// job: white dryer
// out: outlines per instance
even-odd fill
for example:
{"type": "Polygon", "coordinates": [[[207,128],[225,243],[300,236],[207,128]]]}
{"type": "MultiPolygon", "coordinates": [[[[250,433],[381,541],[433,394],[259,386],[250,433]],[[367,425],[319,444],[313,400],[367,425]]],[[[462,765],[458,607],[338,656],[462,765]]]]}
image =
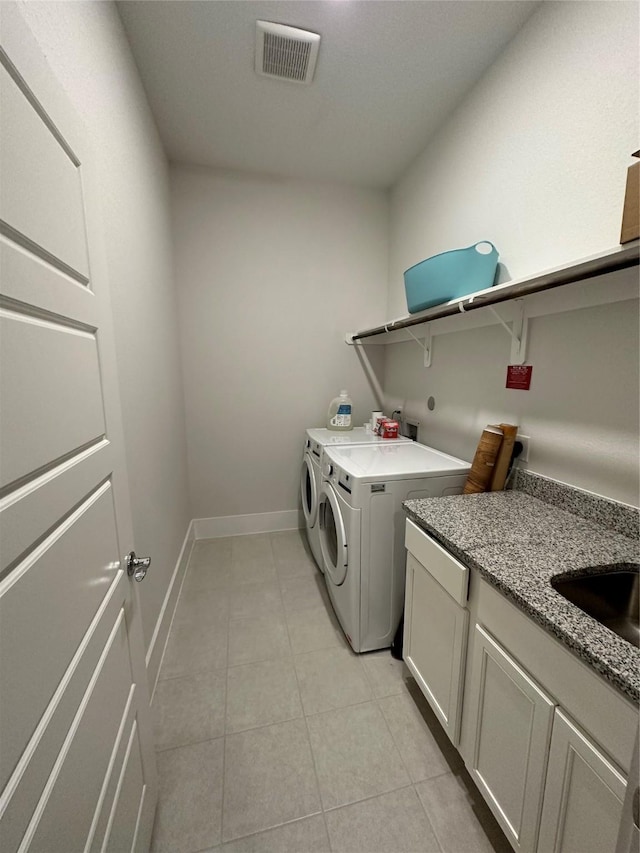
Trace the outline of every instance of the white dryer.
{"type": "Polygon", "coordinates": [[[324,571],[317,524],[318,499],[321,483],[321,469],[323,461],[323,452],[325,448],[358,445],[366,445],[407,443],[411,440],[402,436],[396,439],[384,439],[362,427],[357,427],[351,430],[343,432],[330,430],[326,428],[310,428],[306,430],[300,480],[302,506],[305,519],[305,528],[308,542],[315,560],[321,570],[324,571]]]}
{"type": "Polygon", "coordinates": [[[401,617],[404,597],[405,569],[404,529],[406,517],[402,507],[403,500],[461,494],[470,467],[468,463],[423,445],[411,442],[392,445],[357,446],[342,448],[325,448],[322,485],[318,499],[318,529],[326,582],[332,604],[349,643],[355,652],[365,652],[390,646],[401,617]]]}

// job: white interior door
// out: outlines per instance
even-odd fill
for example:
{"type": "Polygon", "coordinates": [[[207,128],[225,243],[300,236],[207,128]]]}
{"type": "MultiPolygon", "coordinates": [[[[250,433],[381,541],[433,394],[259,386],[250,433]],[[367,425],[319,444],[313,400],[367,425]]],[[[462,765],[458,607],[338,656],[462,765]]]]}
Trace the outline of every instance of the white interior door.
{"type": "Polygon", "coordinates": [[[148,850],[157,794],[157,784],[136,586],[125,571],[123,556],[133,546],[112,338],[111,318],[91,157],[81,125],[14,3],[0,3],[0,262],[1,266],[0,319],[0,847],[4,853],[27,850],[52,852],[148,850]]]}

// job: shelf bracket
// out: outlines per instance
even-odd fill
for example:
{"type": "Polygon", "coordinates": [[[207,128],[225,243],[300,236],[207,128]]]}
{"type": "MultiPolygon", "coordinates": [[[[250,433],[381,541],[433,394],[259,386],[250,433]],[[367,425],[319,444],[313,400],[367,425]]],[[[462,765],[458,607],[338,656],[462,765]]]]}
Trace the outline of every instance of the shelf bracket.
{"type": "Polygon", "coordinates": [[[505,329],[512,339],[510,364],[523,364],[526,360],[526,352],[528,333],[528,319],[525,314],[524,300],[518,299],[513,301],[513,315],[511,328],[510,328],[493,306],[487,306],[491,312],[505,329]]]}
{"type": "Polygon", "coordinates": [[[404,329],[418,344],[424,350],[424,367],[431,367],[432,345],[432,339],[431,328],[429,324],[426,324],[424,328],[424,343],[411,332],[409,328],[404,329]]]}

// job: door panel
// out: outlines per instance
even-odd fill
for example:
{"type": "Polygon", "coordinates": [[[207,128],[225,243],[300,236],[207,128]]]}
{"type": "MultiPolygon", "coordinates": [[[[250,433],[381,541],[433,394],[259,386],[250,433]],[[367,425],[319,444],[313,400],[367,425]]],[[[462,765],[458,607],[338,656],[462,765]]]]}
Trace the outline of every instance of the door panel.
{"type": "Polygon", "coordinates": [[[137,725],[134,721],[128,741],[127,750],[119,779],[117,794],[113,804],[113,808],[103,849],[117,853],[125,848],[131,838],[135,838],[135,831],[144,795],[142,766],[138,736],[137,725]]]}
{"type": "Polygon", "coordinates": [[[0,308],[0,332],[2,368],[0,387],[2,410],[0,417],[0,488],[5,486],[103,436],[105,432],[96,338],[96,334],[0,308]]]}
{"type": "Polygon", "coordinates": [[[545,853],[598,853],[615,850],[626,786],[624,778],[608,758],[563,712],[556,708],[554,720],[541,823],[539,849],[545,853]]]}
{"type": "Polygon", "coordinates": [[[0,696],[0,718],[13,734],[0,751],[0,786],[4,786],[34,731],[107,593],[116,573],[112,560],[117,548],[112,498],[108,482],[51,534],[25,561],[15,568],[0,586],[0,682],[3,686],[0,696]],[[74,592],[73,608],[65,598],[71,588],[74,592]]]}
{"type": "MultiPolygon", "coordinates": [[[[104,604],[98,612],[85,639],[72,661],[49,705],[46,709],[0,797],[0,850],[12,850],[18,847],[57,760],[69,731],[70,722],[75,716],[87,691],[114,624],[124,605],[127,581],[121,570],[115,579],[104,604]]],[[[52,845],[52,853],[58,853],[58,848],[52,845]]],[[[8,739],[3,736],[3,744],[8,739]]]]}
{"type": "Polygon", "coordinates": [[[468,611],[457,604],[419,561],[407,553],[407,576],[404,639],[404,658],[422,691],[455,746],[458,742],[461,714],[461,691],[464,673],[464,652],[466,645],[469,615],[468,611]]]}
{"type": "Polygon", "coordinates": [[[2,101],[0,247],[3,275],[0,285],[0,320],[2,324],[0,484],[0,685],[0,849],[65,853],[102,848],[108,834],[121,851],[148,848],[158,792],[137,587],[124,571],[123,554],[135,548],[130,516],[109,297],[93,161],[82,127],[21,15],[19,3],[1,2],[0,97],[2,101]]]}
{"type": "Polygon", "coordinates": [[[555,703],[481,626],[476,623],[470,680],[468,712],[472,719],[473,741],[472,753],[467,762],[468,769],[515,850],[530,853],[536,849],[545,772],[555,703]]]}
{"type": "Polygon", "coordinates": [[[3,278],[2,288],[3,302],[10,304],[15,299],[14,308],[18,310],[26,305],[42,310],[52,316],[74,317],[77,322],[94,329],[99,321],[96,299],[87,298],[87,286],[83,285],[20,246],[9,238],[2,235],[0,227],[0,266],[3,278]]]}
{"type": "Polygon", "coordinates": [[[73,722],[59,759],[32,820],[35,831],[29,847],[30,853],[50,853],[52,838],[61,850],[82,851],[88,836],[113,747],[132,686],[128,657],[128,646],[124,613],[121,609],[80,708],[73,722]]]}
{"type": "Polygon", "coordinates": [[[4,126],[0,159],[0,181],[2,188],[0,203],[0,217],[13,231],[19,242],[21,236],[26,237],[32,250],[65,269],[81,282],[88,282],[88,264],[82,192],[79,165],[71,159],[69,150],[65,150],[43,119],[42,111],[35,108],[25,96],[26,82],[21,89],[3,66],[0,70],[0,105],[4,126]]]}
{"type": "Polygon", "coordinates": [[[53,529],[60,518],[64,516],[69,507],[79,506],[95,485],[108,480],[113,467],[112,446],[108,439],[104,438],[33,479],[20,488],[11,489],[5,498],[0,498],[0,539],[2,543],[0,550],[0,578],[31,547],[32,543],[46,531],[53,529]]]}
{"type": "MultiPolygon", "coordinates": [[[[106,775],[87,844],[84,849],[96,853],[102,850],[117,801],[121,784],[122,770],[126,763],[130,748],[130,736],[135,723],[135,706],[133,702],[134,695],[130,693],[112,753],[109,770],[106,775]]],[[[139,791],[143,791],[142,783],[139,791]]]]}

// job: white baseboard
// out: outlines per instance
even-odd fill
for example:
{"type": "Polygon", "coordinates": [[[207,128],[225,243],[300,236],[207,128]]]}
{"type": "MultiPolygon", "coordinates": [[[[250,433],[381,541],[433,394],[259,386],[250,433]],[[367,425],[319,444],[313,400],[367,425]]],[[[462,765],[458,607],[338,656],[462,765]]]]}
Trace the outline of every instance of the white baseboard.
{"type": "Polygon", "coordinates": [[[192,547],[196,539],[193,519],[189,525],[163,603],[146,656],[146,662],[150,699],[153,697],[162,659],[178,599],[180,593],[192,547]]]}
{"type": "Polygon", "coordinates": [[[229,516],[194,519],[193,524],[195,532],[195,539],[203,539],[300,529],[305,524],[301,510],[285,510],[285,511],[229,516]]]}

